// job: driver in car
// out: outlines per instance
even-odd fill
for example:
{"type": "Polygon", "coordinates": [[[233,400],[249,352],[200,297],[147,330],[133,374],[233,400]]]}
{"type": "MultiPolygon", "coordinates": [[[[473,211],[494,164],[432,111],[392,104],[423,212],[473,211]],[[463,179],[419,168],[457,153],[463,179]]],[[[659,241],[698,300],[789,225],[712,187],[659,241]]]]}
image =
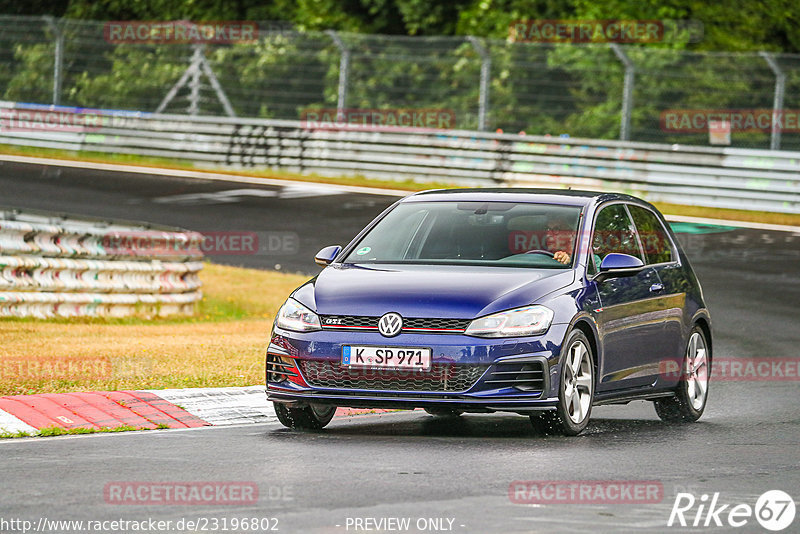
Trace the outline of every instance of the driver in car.
{"type": "Polygon", "coordinates": [[[547,249],[555,254],[553,256],[556,261],[566,265],[571,262],[571,255],[567,250],[570,246],[573,240],[573,231],[567,221],[559,217],[555,217],[548,220],[547,231],[545,235],[544,244],[547,249]]]}

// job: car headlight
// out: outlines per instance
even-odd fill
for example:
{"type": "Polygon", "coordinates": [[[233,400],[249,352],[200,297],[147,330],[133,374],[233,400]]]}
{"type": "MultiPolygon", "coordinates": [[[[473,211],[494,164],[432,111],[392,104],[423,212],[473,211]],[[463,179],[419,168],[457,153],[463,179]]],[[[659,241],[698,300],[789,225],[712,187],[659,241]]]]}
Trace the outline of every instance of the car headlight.
{"type": "Polygon", "coordinates": [[[277,315],[275,323],[280,328],[293,331],[302,332],[321,330],[321,326],[319,318],[316,313],[310,310],[294,299],[289,298],[280,309],[277,315]]]}
{"type": "Polygon", "coordinates": [[[535,305],[497,313],[473,320],[465,331],[465,335],[480,337],[516,337],[542,334],[547,331],[553,319],[554,312],[545,306],[535,305]]]}

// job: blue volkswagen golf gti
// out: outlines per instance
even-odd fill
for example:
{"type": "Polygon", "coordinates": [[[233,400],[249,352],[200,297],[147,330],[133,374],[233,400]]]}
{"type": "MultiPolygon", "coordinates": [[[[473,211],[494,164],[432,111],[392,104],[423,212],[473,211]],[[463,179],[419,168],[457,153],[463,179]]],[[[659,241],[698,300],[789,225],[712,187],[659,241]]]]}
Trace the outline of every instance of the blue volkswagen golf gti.
{"type": "Polygon", "coordinates": [[[653,400],[658,417],[667,422],[696,421],[705,410],[712,353],[711,325],[698,280],[662,215],[650,204],[625,194],[527,189],[462,189],[420,192],[400,200],[380,214],[346,246],[330,246],[317,253],[316,262],[326,266],[320,274],[294,291],[277,313],[266,357],[267,394],[281,422],[290,428],[320,429],[331,421],[337,407],[423,409],[435,416],[456,416],[465,412],[512,412],[529,416],[535,427],[574,436],[586,428],[593,405],[624,403],[638,399],[653,400]]]}

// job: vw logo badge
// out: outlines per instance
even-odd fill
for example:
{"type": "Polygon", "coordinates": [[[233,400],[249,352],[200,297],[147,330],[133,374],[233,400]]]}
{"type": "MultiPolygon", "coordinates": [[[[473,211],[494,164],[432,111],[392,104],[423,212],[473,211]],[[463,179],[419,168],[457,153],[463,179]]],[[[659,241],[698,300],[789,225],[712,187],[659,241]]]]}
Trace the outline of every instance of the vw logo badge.
{"type": "Polygon", "coordinates": [[[378,329],[381,334],[386,337],[393,337],[399,334],[402,328],[403,323],[402,318],[398,313],[390,312],[383,315],[379,320],[378,325],[378,329]]]}

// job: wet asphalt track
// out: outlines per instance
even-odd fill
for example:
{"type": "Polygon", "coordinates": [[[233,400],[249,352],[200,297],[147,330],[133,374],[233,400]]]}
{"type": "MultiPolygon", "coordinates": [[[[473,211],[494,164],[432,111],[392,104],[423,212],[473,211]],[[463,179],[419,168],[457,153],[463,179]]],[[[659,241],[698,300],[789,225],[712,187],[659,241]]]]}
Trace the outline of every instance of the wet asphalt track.
{"type": "MultiPolygon", "coordinates": [[[[453,532],[611,532],[730,531],[730,527],[667,528],[666,524],[677,492],[720,493],[719,504],[753,504],[766,489],[781,489],[800,499],[800,381],[792,380],[712,382],[706,413],[699,423],[683,427],[664,426],[648,403],[596,408],[587,433],[577,438],[543,436],[533,433],[525,417],[509,415],[470,415],[451,422],[415,412],[336,420],[321,434],[291,433],[276,424],[180,431],[5,441],[0,443],[0,531],[5,532],[2,519],[148,519],[276,517],[280,532],[356,532],[346,518],[411,517],[412,533],[419,518],[451,518],[453,532]],[[126,506],[106,504],[103,495],[104,484],[114,481],[192,481],[251,481],[259,484],[260,496],[255,506],[126,506]],[[661,503],[641,505],[513,504],[508,496],[509,484],[522,480],[656,480],[664,486],[661,503]]],[[[0,206],[146,221],[210,232],[255,232],[259,235],[289,235],[283,248],[273,247],[258,254],[211,256],[222,263],[314,273],[313,253],[326,244],[343,244],[395,197],[346,194],[320,196],[309,188],[287,189],[0,163],[0,206]],[[250,191],[231,197],[217,193],[242,189],[250,191]]],[[[701,281],[714,320],[715,358],[799,357],[800,235],[756,230],[714,228],[707,232],[679,234],[701,281]]],[[[753,518],[736,532],[767,532],[753,518]]],[[[785,532],[800,532],[798,517],[785,532]]]]}

